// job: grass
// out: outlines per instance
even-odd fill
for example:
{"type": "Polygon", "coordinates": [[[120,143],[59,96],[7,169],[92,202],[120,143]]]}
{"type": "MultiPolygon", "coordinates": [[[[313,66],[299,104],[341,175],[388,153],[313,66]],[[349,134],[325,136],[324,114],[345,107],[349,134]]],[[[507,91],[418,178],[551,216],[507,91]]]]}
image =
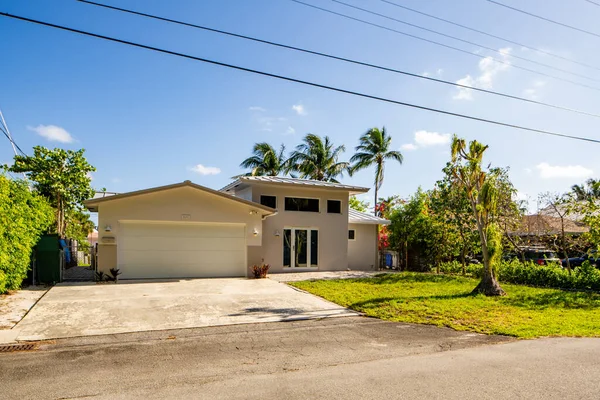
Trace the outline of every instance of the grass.
{"type": "Polygon", "coordinates": [[[488,297],[470,294],[479,281],[473,279],[451,276],[415,273],[381,274],[373,278],[357,279],[307,281],[294,282],[290,284],[343,306],[362,312],[369,316],[386,320],[444,326],[459,330],[506,335],[522,338],[532,338],[546,336],[571,336],[600,337],[600,294],[536,288],[518,285],[502,284],[508,295],[503,297],[488,297]]]}

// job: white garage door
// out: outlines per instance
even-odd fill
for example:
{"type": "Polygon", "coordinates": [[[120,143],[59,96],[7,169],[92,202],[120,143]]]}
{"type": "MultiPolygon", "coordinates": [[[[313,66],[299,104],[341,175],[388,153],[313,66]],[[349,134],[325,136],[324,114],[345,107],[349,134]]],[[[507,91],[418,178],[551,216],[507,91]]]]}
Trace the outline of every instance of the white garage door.
{"type": "Polygon", "coordinates": [[[244,225],[211,225],[187,223],[157,223],[121,222],[118,243],[118,266],[122,274],[120,278],[127,279],[160,278],[225,277],[246,276],[246,245],[244,225]]]}

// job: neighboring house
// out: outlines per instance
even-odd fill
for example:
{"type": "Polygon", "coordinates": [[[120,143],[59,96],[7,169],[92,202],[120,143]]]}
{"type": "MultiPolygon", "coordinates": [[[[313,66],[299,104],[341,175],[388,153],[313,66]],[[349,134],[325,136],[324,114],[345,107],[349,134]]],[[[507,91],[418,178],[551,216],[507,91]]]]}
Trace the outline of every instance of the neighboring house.
{"type": "Polygon", "coordinates": [[[532,236],[558,235],[562,234],[563,224],[564,223],[565,234],[574,235],[580,235],[589,231],[589,227],[582,223],[565,217],[562,223],[560,217],[550,215],[538,214],[529,215],[523,216],[521,222],[518,227],[511,232],[509,232],[510,235],[526,237],[532,236]]]}
{"type": "Polygon", "coordinates": [[[89,210],[98,212],[98,269],[106,272],[112,267],[120,268],[123,279],[249,276],[252,265],[266,263],[271,266],[270,272],[360,269],[375,269],[377,265],[377,226],[390,221],[348,209],[349,195],[368,192],[367,188],[317,181],[275,177],[242,177],[219,191],[214,190],[186,181],[182,183],[87,200],[85,204],[89,210]]]}

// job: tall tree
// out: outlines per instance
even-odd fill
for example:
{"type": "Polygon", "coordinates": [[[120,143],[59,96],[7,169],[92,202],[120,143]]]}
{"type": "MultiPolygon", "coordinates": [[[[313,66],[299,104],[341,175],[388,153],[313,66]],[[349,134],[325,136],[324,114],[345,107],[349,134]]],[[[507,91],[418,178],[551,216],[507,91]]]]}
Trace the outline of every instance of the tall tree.
{"type": "Polygon", "coordinates": [[[585,200],[600,199],[600,180],[589,178],[585,183],[580,185],[578,184],[571,187],[572,192],[574,195],[576,200],[583,201],[585,200]]]}
{"type": "Polygon", "coordinates": [[[350,171],[351,174],[358,171],[375,165],[375,182],[374,180],[375,189],[374,200],[375,198],[374,212],[377,213],[378,192],[383,182],[384,178],[385,160],[394,160],[402,165],[403,157],[399,151],[391,150],[391,142],[392,138],[387,133],[385,127],[381,129],[377,128],[370,129],[359,138],[359,145],[355,148],[356,152],[350,159],[351,166],[350,171]]]}
{"type": "Polygon", "coordinates": [[[251,156],[243,161],[240,165],[241,168],[251,169],[251,171],[241,176],[276,176],[285,173],[287,162],[285,156],[285,146],[281,144],[279,151],[276,151],[269,143],[264,142],[254,144],[251,156]]]}
{"type": "Polygon", "coordinates": [[[506,294],[499,284],[495,272],[496,263],[501,260],[501,234],[497,225],[493,220],[496,210],[498,198],[497,188],[493,176],[482,170],[481,164],[484,153],[488,146],[472,140],[468,145],[464,139],[460,139],[455,135],[452,140],[451,151],[451,169],[455,184],[465,192],[475,220],[480,240],[484,266],[482,280],[474,290],[474,293],[482,293],[488,296],[494,296],[506,294]]]}
{"type": "Polygon", "coordinates": [[[25,173],[30,180],[34,182],[35,188],[39,193],[48,199],[50,203],[56,210],[56,231],[60,237],[64,237],[66,230],[66,213],[78,210],[83,210],[83,201],[92,197],[95,192],[91,185],[90,173],[96,170],[93,166],[89,164],[84,156],[85,150],[81,149],[76,151],[57,148],[52,150],[41,146],[35,146],[33,156],[15,156],[13,165],[7,168],[10,172],[25,173]]]}
{"type": "Polygon", "coordinates": [[[369,201],[360,200],[355,196],[350,196],[349,199],[349,207],[355,210],[362,212],[367,212],[367,211],[370,206],[368,202],[369,201]]]}
{"type": "Polygon", "coordinates": [[[323,138],[314,134],[307,134],[303,139],[303,143],[299,144],[291,155],[288,167],[290,171],[294,171],[299,173],[301,178],[305,178],[322,181],[337,182],[337,178],[344,175],[342,174],[348,170],[349,162],[339,161],[340,156],[345,150],[345,145],[335,146],[327,135],[323,138]]]}

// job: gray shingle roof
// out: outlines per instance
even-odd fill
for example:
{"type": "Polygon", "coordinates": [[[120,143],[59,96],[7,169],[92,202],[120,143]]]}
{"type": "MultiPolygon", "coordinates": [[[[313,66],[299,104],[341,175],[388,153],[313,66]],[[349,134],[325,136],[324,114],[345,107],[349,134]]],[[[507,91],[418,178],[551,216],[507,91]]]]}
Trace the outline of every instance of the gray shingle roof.
{"type": "Polygon", "coordinates": [[[387,225],[391,223],[391,221],[371,215],[371,214],[364,213],[350,208],[348,213],[349,219],[349,224],[372,224],[387,225]]]}
{"type": "Polygon", "coordinates": [[[301,186],[309,188],[325,188],[341,190],[348,190],[351,194],[358,193],[364,193],[369,191],[369,188],[338,183],[320,181],[314,180],[293,178],[289,177],[269,176],[242,176],[220,190],[223,191],[228,191],[243,183],[260,183],[282,185],[286,185],[301,186]]]}

